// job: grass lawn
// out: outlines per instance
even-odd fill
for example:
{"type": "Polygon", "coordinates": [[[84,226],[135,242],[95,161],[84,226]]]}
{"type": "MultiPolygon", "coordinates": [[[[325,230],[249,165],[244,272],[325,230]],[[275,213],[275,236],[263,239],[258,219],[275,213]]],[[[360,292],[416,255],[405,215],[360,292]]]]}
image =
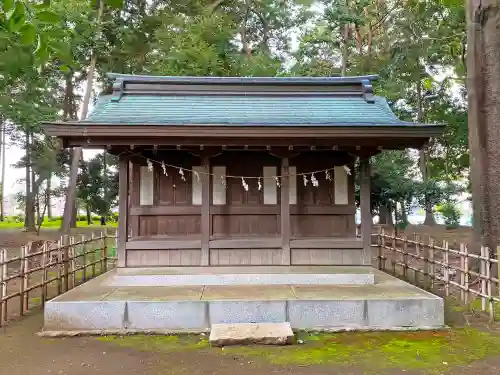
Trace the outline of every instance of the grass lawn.
{"type": "MultiPolygon", "coordinates": [[[[20,229],[24,227],[24,222],[16,222],[12,220],[7,220],[0,223],[0,229],[20,229]]],[[[42,224],[42,228],[52,228],[56,229],[60,227],[62,220],[60,219],[55,219],[51,221],[45,220],[42,224]]],[[[101,227],[99,220],[94,220],[91,225],[88,225],[87,221],[77,221],[77,227],[101,227]]],[[[117,227],[117,223],[113,222],[108,222],[106,226],[117,227]]]]}

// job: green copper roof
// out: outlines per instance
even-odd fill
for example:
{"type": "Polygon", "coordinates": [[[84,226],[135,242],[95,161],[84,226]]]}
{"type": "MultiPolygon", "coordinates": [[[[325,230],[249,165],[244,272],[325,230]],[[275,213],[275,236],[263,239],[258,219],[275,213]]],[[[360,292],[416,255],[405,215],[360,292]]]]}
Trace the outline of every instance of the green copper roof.
{"type": "Polygon", "coordinates": [[[390,109],[384,98],[376,97],[373,103],[368,102],[362,97],[319,96],[303,97],[251,96],[237,95],[124,95],[117,101],[110,95],[100,97],[94,109],[84,123],[120,124],[211,125],[237,125],[300,126],[308,125],[323,126],[339,126],[343,125],[358,126],[414,126],[415,124],[399,120],[390,109]]]}

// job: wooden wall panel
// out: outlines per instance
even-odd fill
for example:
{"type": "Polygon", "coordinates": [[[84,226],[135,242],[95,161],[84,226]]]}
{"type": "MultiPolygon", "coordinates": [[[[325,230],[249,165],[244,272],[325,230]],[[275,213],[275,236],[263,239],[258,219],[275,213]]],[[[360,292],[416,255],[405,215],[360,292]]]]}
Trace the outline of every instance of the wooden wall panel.
{"type": "Polygon", "coordinates": [[[159,266],[197,266],[201,265],[201,250],[161,250],[159,256],[159,266]]]}
{"type": "Polygon", "coordinates": [[[140,216],[139,225],[139,236],[154,236],[158,235],[167,236],[176,236],[197,234],[201,234],[201,219],[200,215],[175,215],[171,216],[140,216]]]}
{"type": "Polygon", "coordinates": [[[350,221],[354,222],[354,215],[303,215],[291,215],[291,227],[292,237],[348,237],[351,225],[349,223],[350,221]]]}
{"type": "MultiPolygon", "coordinates": [[[[234,176],[249,176],[256,177],[263,176],[263,166],[275,166],[279,172],[280,159],[267,153],[263,152],[228,151],[210,160],[212,166],[226,166],[226,174],[234,176]]],[[[227,199],[226,201],[228,205],[263,205],[263,189],[258,190],[258,178],[249,178],[245,180],[249,187],[248,192],[244,188],[241,179],[237,178],[226,178],[227,190],[227,199]]],[[[265,184],[261,180],[262,185],[265,184]]]]}
{"type": "Polygon", "coordinates": [[[160,250],[127,250],[127,266],[130,267],[156,266],[160,265],[159,264],[159,256],[160,250]]]}
{"type": "Polygon", "coordinates": [[[160,266],[199,266],[201,263],[201,250],[127,250],[127,267],[133,267],[160,266]]]}
{"type": "Polygon", "coordinates": [[[218,237],[230,237],[253,236],[266,235],[277,236],[280,232],[280,226],[279,215],[212,215],[212,235],[218,237]]]}
{"type": "Polygon", "coordinates": [[[215,266],[229,265],[233,266],[238,265],[281,265],[283,253],[282,249],[210,249],[210,265],[215,266]]]}
{"type": "Polygon", "coordinates": [[[337,249],[291,249],[291,264],[294,265],[363,265],[363,251],[360,249],[343,249],[345,250],[337,249]]]}

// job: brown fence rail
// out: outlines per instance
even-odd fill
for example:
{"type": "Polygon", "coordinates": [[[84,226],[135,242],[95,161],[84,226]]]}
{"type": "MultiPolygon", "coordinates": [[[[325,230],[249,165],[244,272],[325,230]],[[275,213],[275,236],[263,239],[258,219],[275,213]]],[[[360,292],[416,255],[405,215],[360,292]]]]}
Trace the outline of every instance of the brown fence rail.
{"type": "Polygon", "coordinates": [[[477,308],[484,312],[488,312],[491,320],[495,320],[495,306],[499,306],[500,298],[498,294],[500,287],[499,279],[492,274],[500,275],[500,271],[498,259],[500,258],[500,246],[494,252],[486,247],[480,247],[480,252],[476,253],[469,252],[468,245],[460,244],[457,249],[450,248],[448,241],[438,242],[429,237],[425,242],[416,233],[411,236],[404,235],[398,237],[395,232],[387,234],[382,227],[376,236],[378,252],[377,257],[377,265],[379,269],[397,275],[414,284],[435,291],[439,291],[446,297],[453,295],[464,305],[468,305],[475,299],[480,299],[481,303],[477,308]]]}
{"type": "Polygon", "coordinates": [[[0,327],[4,325],[11,316],[22,316],[31,308],[38,306],[44,306],[46,301],[59,295],[92,278],[114,267],[116,260],[110,253],[108,244],[115,246],[116,240],[114,236],[110,236],[105,232],[101,232],[97,235],[92,234],[90,238],[82,235],[77,237],[63,236],[59,241],[39,241],[31,242],[21,247],[18,257],[5,249],[0,249],[0,327]]]}

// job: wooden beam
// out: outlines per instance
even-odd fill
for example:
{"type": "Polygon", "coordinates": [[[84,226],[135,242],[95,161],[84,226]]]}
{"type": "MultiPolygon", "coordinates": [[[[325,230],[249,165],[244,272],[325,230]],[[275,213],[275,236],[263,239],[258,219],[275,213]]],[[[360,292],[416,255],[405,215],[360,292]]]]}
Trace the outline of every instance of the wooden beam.
{"type": "Polygon", "coordinates": [[[210,263],[209,254],[210,256],[210,243],[211,227],[210,204],[211,206],[210,197],[211,197],[210,178],[209,171],[210,173],[210,164],[209,157],[205,156],[202,161],[203,171],[203,175],[201,176],[202,182],[202,196],[201,219],[201,266],[208,266],[210,263]]]}
{"type": "Polygon", "coordinates": [[[129,163],[128,158],[123,154],[119,159],[119,219],[118,230],[117,247],[118,267],[126,267],[126,243],[128,239],[128,204],[129,182],[129,163]]]}
{"type": "Polygon", "coordinates": [[[283,253],[282,264],[285,265],[291,265],[290,237],[290,223],[289,184],[289,159],[285,157],[281,159],[281,173],[282,177],[281,182],[281,228],[281,236],[283,253]]]}
{"type": "MultiPolygon", "coordinates": [[[[183,206],[161,205],[157,206],[131,206],[129,213],[132,217],[137,216],[180,216],[201,215],[202,210],[202,206],[183,206]]],[[[211,205],[210,210],[210,215],[281,215],[281,209],[278,205],[274,206],[268,205],[245,205],[241,206],[219,205],[211,205]]],[[[355,215],[355,206],[351,204],[347,205],[315,206],[290,205],[290,215],[355,215]]],[[[137,236],[137,232],[132,232],[134,238],[137,236]]]]}
{"type": "Polygon", "coordinates": [[[363,264],[367,265],[371,264],[371,234],[373,222],[371,211],[371,193],[370,178],[371,180],[370,171],[370,158],[360,158],[360,196],[361,230],[361,235],[363,243],[363,264]]]}
{"type": "Polygon", "coordinates": [[[281,245],[281,239],[278,237],[263,237],[253,238],[248,238],[243,239],[219,238],[214,238],[210,240],[210,248],[215,249],[264,249],[279,248],[281,245]]]}
{"type": "Polygon", "coordinates": [[[338,238],[314,238],[292,239],[289,246],[293,249],[359,249],[363,248],[363,244],[361,240],[354,238],[345,238],[342,237],[338,238]]]}
{"type": "Polygon", "coordinates": [[[158,239],[153,239],[149,240],[136,240],[130,241],[126,243],[126,249],[130,251],[131,250],[173,250],[196,249],[200,249],[201,244],[201,240],[178,240],[166,239],[162,240],[158,239]]]}

